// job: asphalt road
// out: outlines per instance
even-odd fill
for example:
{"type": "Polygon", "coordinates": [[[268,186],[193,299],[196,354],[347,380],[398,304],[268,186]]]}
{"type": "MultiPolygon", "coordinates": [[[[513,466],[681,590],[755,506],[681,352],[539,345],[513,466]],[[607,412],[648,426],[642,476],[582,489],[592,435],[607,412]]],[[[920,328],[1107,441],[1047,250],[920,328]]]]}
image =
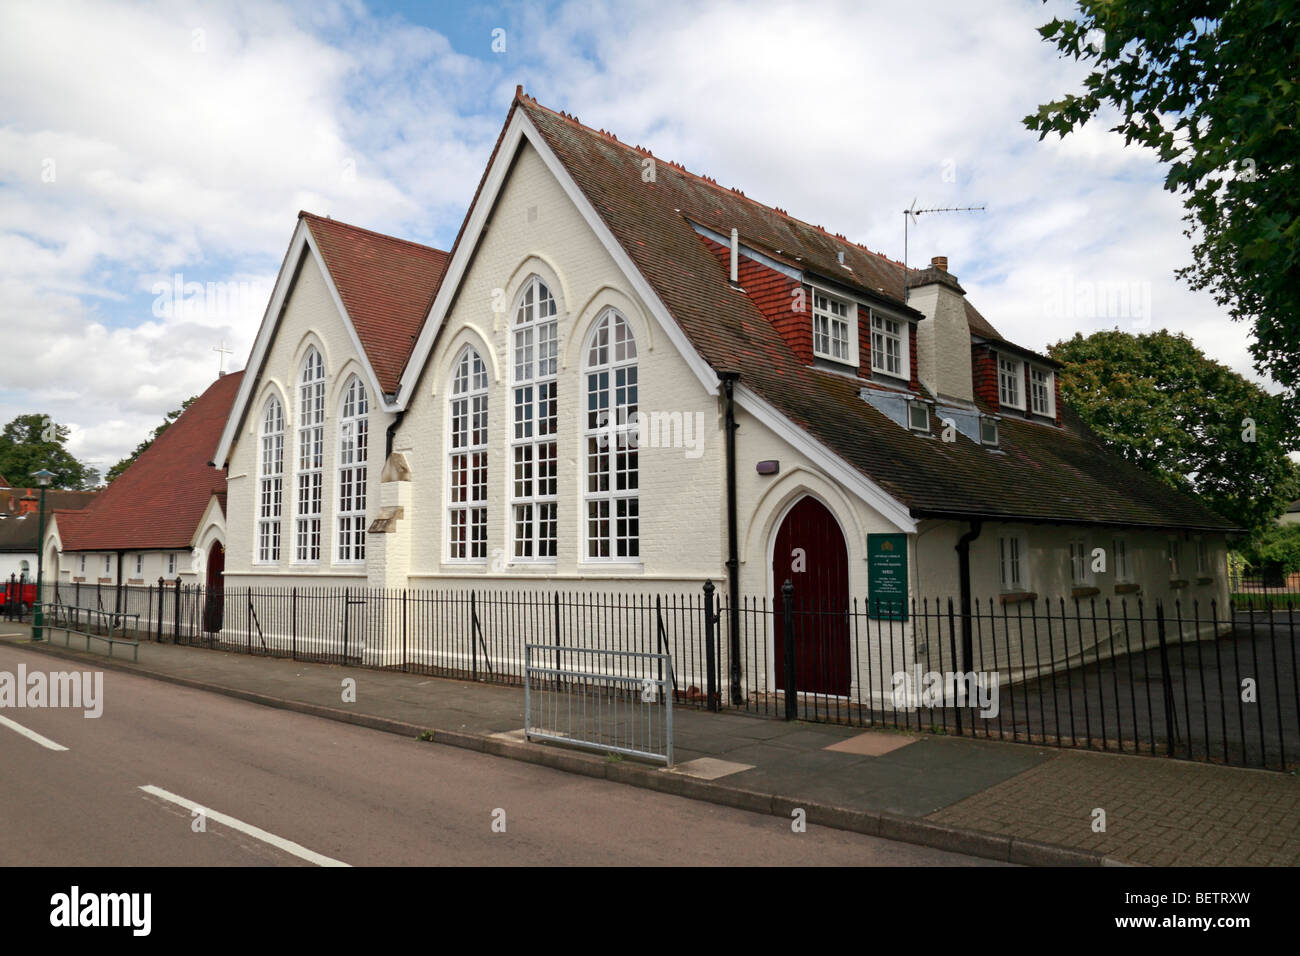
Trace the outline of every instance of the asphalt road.
{"type": "MultiPolygon", "coordinates": [[[[661,865],[981,865],[985,860],[813,826],[796,835],[782,818],[740,811],[275,709],[114,671],[103,671],[103,716],[88,720],[80,710],[0,708],[0,861],[0,865],[355,865],[477,865],[570,864],[661,865]],[[22,734],[20,727],[66,749],[56,751],[22,734]],[[196,832],[195,806],[203,807],[203,832],[196,832]]],[[[77,663],[0,643],[0,672],[73,670],[77,663]]]]}

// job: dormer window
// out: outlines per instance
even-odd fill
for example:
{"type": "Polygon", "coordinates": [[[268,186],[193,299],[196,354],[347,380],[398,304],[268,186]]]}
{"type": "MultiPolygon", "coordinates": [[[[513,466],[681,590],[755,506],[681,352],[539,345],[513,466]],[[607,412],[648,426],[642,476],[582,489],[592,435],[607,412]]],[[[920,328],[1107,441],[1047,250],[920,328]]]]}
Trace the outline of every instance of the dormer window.
{"type": "Polygon", "coordinates": [[[1020,360],[998,355],[999,402],[1001,406],[1024,410],[1025,404],[1022,392],[1023,372],[1023,364],[1020,360]]]}
{"type": "Polygon", "coordinates": [[[905,326],[903,322],[887,318],[873,312],[871,324],[872,332],[872,367],[873,371],[900,378],[908,378],[908,370],[905,326]]]}
{"type": "Polygon", "coordinates": [[[999,440],[997,419],[985,415],[980,418],[979,430],[980,440],[982,444],[996,446],[999,440]]]}
{"type": "Polygon", "coordinates": [[[1033,413],[1055,419],[1055,400],[1054,373],[1049,369],[1030,365],[1030,391],[1031,409],[1033,413]]]}
{"type": "Polygon", "coordinates": [[[855,364],[856,341],[854,333],[856,308],[853,303],[832,297],[818,290],[813,291],[813,334],[814,356],[846,364],[855,364]]]}

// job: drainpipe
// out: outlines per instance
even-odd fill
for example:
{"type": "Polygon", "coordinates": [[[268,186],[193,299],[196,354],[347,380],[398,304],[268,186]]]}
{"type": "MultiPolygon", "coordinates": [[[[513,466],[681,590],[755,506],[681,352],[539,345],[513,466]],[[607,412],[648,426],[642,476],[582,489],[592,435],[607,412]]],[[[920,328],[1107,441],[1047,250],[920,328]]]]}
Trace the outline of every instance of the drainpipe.
{"type": "Polygon", "coordinates": [[[400,425],[406,412],[404,408],[397,412],[393,421],[388,427],[386,431],[386,440],[385,465],[392,453],[395,436],[396,431],[400,425]]]}
{"type": "Polygon", "coordinates": [[[963,657],[962,672],[970,672],[973,654],[970,564],[970,543],[981,535],[982,521],[977,519],[970,522],[970,529],[959,538],[955,548],[958,554],[959,564],[959,580],[962,623],[962,653],[963,657]]]}
{"type": "Polygon", "coordinates": [[[117,555],[117,578],[115,604],[115,613],[123,613],[122,600],[122,584],[123,568],[125,551],[118,550],[117,555]]]}
{"type": "Polygon", "coordinates": [[[740,646],[740,598],[738,542],[737,492],[735,434],[737,427],[735,416],[734,389],[739,376],[738,372],[724,372],[721,376],[725,399],[725,437],[726,459],[728,552],[727,569],[729,596],[730,630],[729,650],[731,687],[731,699],[734,705],[741,702],[740,646]]]}

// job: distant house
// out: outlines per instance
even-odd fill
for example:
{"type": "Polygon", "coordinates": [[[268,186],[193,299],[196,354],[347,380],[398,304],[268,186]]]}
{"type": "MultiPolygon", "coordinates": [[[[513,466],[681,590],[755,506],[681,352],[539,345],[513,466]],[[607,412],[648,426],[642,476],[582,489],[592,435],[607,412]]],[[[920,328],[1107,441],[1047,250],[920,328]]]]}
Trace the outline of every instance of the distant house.
{"type": "MultiPolygon", "coordinates": [[[[0,477],[0,578],[7,580],[13,575],[35,578],[37,573],[37,555],[39,548],[39,518],[40,488],[12,488],[0,477]]],[[[69,491],[50,489],[46,492],[47,523],[55,510],[78,511],[88,506],[97,495],[95,491],[69,491]]]]}
{"type": "Polygon", "coordinates": [[[1278,524],[1300,524],[1300,500],[1291,502],[1287,509],[1278,519],[1278,524]]]}
{"type": "Polygon", "coordinates": [[[60,588],[156,584],[159,578],[197,583],[220,582],[226,553],[225,474],[209,465],[211,451],[227,419],[243,374],[236,372],[220,377],[85,509],[78,511],[56,509],[46,535],[46,569],[60,588]]]}

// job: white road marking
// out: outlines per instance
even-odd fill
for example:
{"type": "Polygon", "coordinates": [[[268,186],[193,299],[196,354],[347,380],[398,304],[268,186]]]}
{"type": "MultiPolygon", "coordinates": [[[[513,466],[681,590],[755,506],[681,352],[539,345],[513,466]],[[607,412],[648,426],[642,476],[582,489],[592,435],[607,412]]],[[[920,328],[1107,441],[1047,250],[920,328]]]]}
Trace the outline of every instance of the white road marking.
{"type": "Polygon", "coordinates": [[[350,867],[347,863],[324,856],[293,842],[277,836],[262,829],[201,805],[195,802],[152,785],[145,785],[138,788],[147,793],[190,810],[202,813],[205,818],[246,834],[290,854],[322,867],[350,867]]]}
{"type": "Polygon", "coordinates": [[[30,739],[48,749],[55,751],[67,751],[67,748],[3,716],[0,716],[0,726],[5,726],[30,739]]]}

